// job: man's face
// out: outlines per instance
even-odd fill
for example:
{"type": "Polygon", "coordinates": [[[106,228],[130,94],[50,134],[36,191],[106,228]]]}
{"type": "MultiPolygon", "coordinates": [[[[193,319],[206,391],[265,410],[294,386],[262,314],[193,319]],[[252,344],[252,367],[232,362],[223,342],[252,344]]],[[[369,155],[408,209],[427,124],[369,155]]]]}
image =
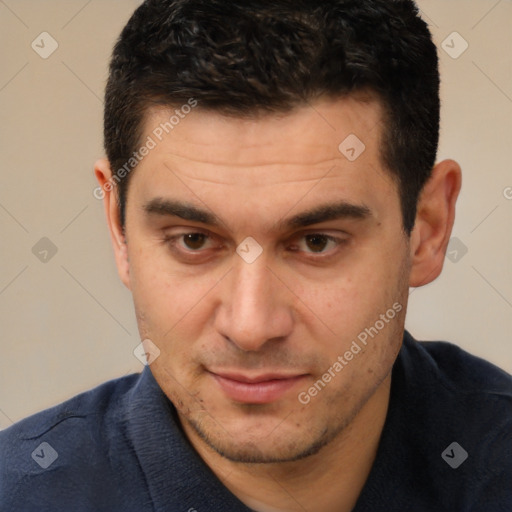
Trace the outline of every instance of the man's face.
{"type": "Polygon", "coordinates": [[[199,436],[219,453],[238,461],[293,460],[317,451],[347,425],[387,378],[401,343],[410,269],[407,238],[403,233],[398,188],[380,162],[381,111],[377,102],[348,99],[318,101],[286,115],[268,115],[248,121],[195,109],[159,141],[154,131],[174,113],[160,108],[146,118],[143,144],[149,135],[157,144],[135,169],[127,196],[126,229],[129,271],[127,283],[132,290],[141,337],[153,342],[161,352],[150,366],[157,381],[174,405],[187,432],[199,436]],[[354,161],[361,148],[352,137],[340,150],[339,145],[353,133],[366,147],[354,161]]]}

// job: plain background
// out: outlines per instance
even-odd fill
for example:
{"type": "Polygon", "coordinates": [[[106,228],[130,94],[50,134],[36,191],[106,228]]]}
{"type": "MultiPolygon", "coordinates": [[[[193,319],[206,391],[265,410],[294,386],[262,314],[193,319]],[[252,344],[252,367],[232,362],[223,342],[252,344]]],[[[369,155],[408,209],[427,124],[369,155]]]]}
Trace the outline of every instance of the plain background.
{"type": "MultiPolygon", "coordinates": [[[[2,46],[0,73],[0,168],[0,323],[2,327],[0,365],[0,428],[107,380],[143,369],[132,350],[140,343],[129,292],[120,284],[114,264],[101,202],[94,198],[93,162],[102,155],[102,97],[112,45],[139,1],[131,0],[0,0],[0,42],[2,46]],[[45,60],[32,48],[32,41],[41,45],[41,32],[48,32],[59,47],[45,60]],[[49,248],[48,238],[55,248],[42,262],[40,253],[49,248]]],[[[463,168],[463,184],[450,251],[442,276],[433,283],[411,292],[407,327],[417,339],[446,339],[512,372],[511,336],[512,332],[512,58],[512,3],[508,0],[426,0],[418,3],[439,47],[442,81],[442,127],[439,159],[455,158],[463,168]]]]}

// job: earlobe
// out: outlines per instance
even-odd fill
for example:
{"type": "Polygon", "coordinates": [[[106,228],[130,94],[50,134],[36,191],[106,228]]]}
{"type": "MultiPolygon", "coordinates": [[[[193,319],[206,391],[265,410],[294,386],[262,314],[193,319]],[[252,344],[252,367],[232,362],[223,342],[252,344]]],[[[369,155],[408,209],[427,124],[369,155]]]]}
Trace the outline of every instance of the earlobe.
{"type": "Polygon", "coordinates": [[[130,289],[129,263],[125,236],[123,228],[120,222],[119,208],[115,184],[112,180],[112,173],[108,159],[100,159],[95,164],[94,169],[96,178],[102,191],[105,212],[110,235],[114,251],[115,260],[119,275],[123,283],[130,289]]]}
{"type": "Polygon", "coordinates": [[[443,267],[445,254],[452,230],[455,217],[455,205],[461,186],[461,169],[457,162],[450,160],[444,160],[436,165],[420,196],[418,203],[415,226],[411,235],[410,247],[412,264],[409,284],[412,288],[430,283],[438,277],[443,267]]]}

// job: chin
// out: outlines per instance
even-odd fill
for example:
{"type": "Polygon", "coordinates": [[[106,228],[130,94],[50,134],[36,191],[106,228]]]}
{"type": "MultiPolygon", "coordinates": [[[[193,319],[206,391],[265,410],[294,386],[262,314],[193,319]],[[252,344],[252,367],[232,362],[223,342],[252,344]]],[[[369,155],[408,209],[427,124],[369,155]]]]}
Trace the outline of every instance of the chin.
{"type": "Polygon", "coordinates": [[[310,424],[307,429],[296,425],[296,421],[275,420],[270,424],[251,428],[242,421],[238,421],[234,428],[224,429],[221,423],[214,422],[196,421],[187,417],[186,423],[207,446],[221,456],[233,462],[249,464],[278,463],[297,461],[316,454],[333,439],[344,428],[331,429],[327,428],[313,429],[310,424]]]}

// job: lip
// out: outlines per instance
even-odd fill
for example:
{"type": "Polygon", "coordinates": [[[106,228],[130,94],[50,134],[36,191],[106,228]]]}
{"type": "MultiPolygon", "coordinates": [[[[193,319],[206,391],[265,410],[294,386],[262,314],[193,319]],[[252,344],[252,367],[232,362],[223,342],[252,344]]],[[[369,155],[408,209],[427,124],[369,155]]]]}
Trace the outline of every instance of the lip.
{"type": "Polygon", "coordinates": [[[262,404],[274,402],[283,397],[288,391],[294,387],[306,377],[306,374],[294,375],[289,375],[274,373],[270,373],[257,376],[250,376],[234,373],[219,373],[209,372],[219,385],[224,393],[231,399],[237,402],[249,404],[262,404]]]}

